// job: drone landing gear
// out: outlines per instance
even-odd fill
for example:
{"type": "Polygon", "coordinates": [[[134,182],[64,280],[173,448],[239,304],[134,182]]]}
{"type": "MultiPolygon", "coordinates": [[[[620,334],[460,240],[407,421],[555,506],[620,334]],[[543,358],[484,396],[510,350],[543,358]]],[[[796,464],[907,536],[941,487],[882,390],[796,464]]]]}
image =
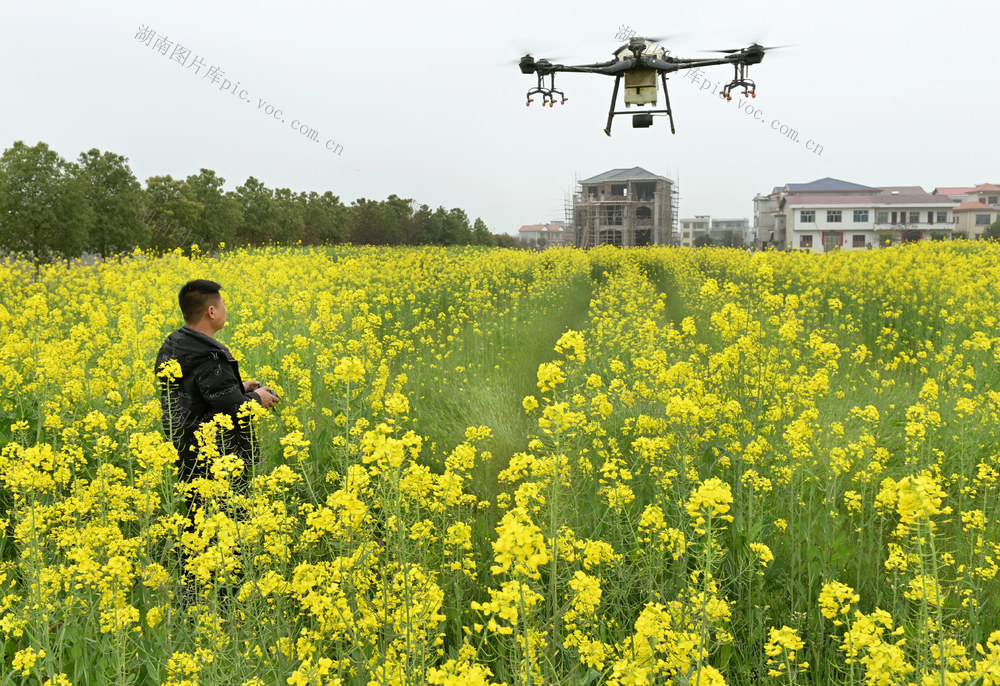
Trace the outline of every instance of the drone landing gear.
{"type": "Polygon", "coordinates": [[[721,92],[721,97],[728,100],[732,100],[731,91],[734,88],[743,88],[742,94],[746,97],[755,98],[755,83],[745,76],[749,65],[743,64],[733,64],[735,73],[734,78],[731,82],[724,86],[721,92]]]}
{"type": "MultiPolygon", "coordinates": [[[[670,104],[665,74],[661,72],[660,75],[663,87],[666,108],[657,110],[652,109],[642,113],[637,113],[633,114],[632,124],[634,128],[647,128],[653,124],[653,114],[666,114],[669,118],[671,131],[672,135],[676,133],[672,115],[672,111],[670,104]]],[[[604,131],[610,138],[613,118],[616,114],[628,114],[628,112],[621,111],[615,112],[615,106],[622,74],[617,74],[613,90],[607,125],[604,131]]]]}
{"type": "Polygon", "coordinates": [[[542,95],[542,107],[547,105],[551,107],[557,102],[556,94],[561,98],[560,104],[565,104],[567,99],[562,91],[555,89],[554,84],[554,73],[550,75],[550,83],[547,88],[543,83],[544,76],[540,74],[537,76],[538,80],[538,86],[527,91],[527,99],[526,106],[530,106],[534,99],[530,96],[540,94],[542,95]]]}

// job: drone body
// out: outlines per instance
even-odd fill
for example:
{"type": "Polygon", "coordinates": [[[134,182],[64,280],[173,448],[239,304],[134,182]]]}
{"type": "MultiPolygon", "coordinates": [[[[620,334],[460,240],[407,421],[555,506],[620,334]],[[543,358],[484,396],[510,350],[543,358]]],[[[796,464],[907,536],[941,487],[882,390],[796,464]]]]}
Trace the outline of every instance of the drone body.
{"type": "Polygon", "coordinates": [[[554,106],[558,96],[562,105],[568,100],[563,93],[555,88],[554,79],[557,72],[593,73],[614,76],[615,80],[605,134],[610,135],[614,115],[628,113],[615,110],[619,88],[623,79],[625,89],[623,98],[626,108],[651,106],[647,111],[633,115],[633,128],[646,128],[652,125],[654,115],[669,116],[672,133],[676,133],[674,125],[667,86],[667,75],[678,71],[724,64],[733,65],[734,77],[722,90],[722,98],[731,99],[730,90],[743,87],[744,96],[755,97],[755,83],[746,76],[749,66],[760,63],[768,49],[755,43],[745,48],[716,51],[725,53],[726,57],[707,59],[684,59],[671,56],[654,39],[635,37],[614,52],[615,60],[587,65],[571,65],[555,64],[545,59],[537,60],[529,54],[520,59],[519,68],[523,74],[536,74],[539,84],[527,92],[527,106],[533,102],[533,95],[542,95],[542,106],[554,106]],[[657,75],[663,87],[664,107],[656,110],[659,89],[657,75]],[[550,80],[547,86],[544,81],[547,76],[550,80]]]}

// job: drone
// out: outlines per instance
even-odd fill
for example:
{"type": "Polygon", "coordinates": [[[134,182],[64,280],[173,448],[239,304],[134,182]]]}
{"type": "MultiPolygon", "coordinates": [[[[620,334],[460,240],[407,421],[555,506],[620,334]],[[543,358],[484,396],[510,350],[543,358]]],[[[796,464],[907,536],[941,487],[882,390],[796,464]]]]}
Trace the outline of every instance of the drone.
{"type": "Polygon", "coordinates": [[[531,105],[536,95],[542,95],[542,106],[553,106],[558,102],[564,105],[568,98],[555,87],[555,75],[559,72],[594,73],[615,76],[615,80],[605,133],[610,136],[614,115],[629,113],[615,110],[619,90],[623,76],[625,81],[624,106],[656,106],[658,94],[657,74],[664,89],[665,109],[650,109],[642,113],[633,113],[632,128],[647,128],[653,124],[653,115],[665,115],[669,117],[671,133],[676,134],[667,86],[667,74],[679,71],[730,63],[734,69],[734,78],[722,88],[721,97],[732,100],[731,90],[742,88],[745,97],[755,97],[756,84],[746,75],[750,66],[761,62],[766,51],[781,46],[765,47],[753,42],[749,47],[714,51],[725,54],[725,57],[706,59],[685,59],[672,56],[654,39],[635,36],[613,53],[615,59],[606,62],[584,65],[570,65],[556,64],[546,59],[536,59],[528,53],[518,61],[522,74],[536,74],[538,81],[537,86],[527,91],[527,106],[531,105]]]}

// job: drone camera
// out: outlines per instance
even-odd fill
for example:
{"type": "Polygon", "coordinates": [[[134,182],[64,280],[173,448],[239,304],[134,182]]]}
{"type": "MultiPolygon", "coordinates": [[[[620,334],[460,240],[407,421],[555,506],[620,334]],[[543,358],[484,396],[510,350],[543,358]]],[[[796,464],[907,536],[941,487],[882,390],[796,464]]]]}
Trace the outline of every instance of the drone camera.
{"type": "Polygon", "coordinates": [[[649,128],[653,123],[653,115],[650,113],[644,113],[640,114],[633,114],[632,123],[633,128],[649,128]]]}
{"type": "Polygon", "coordinates": [[[535,61],[533,57],[529,55],[525,55],[527,56],[522,57],[519,64],[520,71],[524,74],[530,74],[534,72],[535,68],[535,61]]]}

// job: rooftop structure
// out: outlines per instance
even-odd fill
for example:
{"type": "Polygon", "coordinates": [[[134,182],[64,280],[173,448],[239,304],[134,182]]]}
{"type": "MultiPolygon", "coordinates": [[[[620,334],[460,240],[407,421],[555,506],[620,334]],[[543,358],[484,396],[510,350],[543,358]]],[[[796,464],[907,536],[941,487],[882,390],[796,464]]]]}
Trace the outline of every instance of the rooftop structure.
{"type": "Polygon", "coordinates": [[[578,191],[574,194],[570,211],[577,246],[587,248],[605,244],[627,247],[650,245],[668,245],[676,242],[675,220],[677,209],[677,196],[673,181],[666,177],[654,174],[640,167],[614,169],[580,181],[578,191]]]}

